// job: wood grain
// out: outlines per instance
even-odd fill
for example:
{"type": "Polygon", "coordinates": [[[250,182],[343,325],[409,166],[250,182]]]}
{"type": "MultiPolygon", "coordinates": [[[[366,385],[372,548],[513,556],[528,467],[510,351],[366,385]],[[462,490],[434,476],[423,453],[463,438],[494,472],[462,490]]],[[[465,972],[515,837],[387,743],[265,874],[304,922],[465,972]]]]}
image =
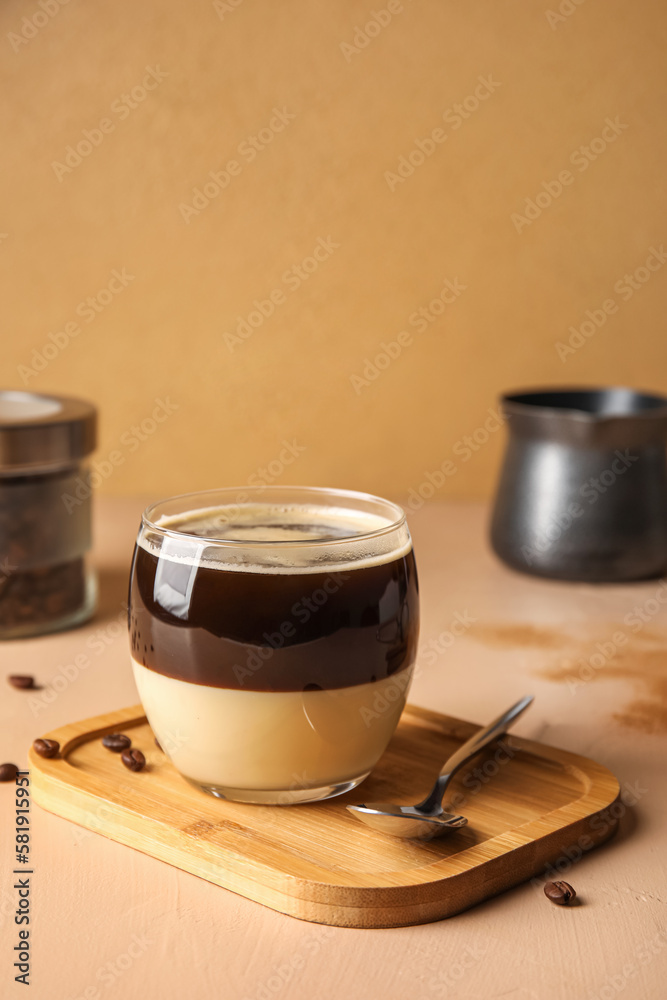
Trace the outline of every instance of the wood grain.
{"type": "Polygon", "coordinates": [[[469,825],[445,838],[424,843],[392,839],[362,826],[345,808],[346,803],[379,800],[413,802],[426,792],[445,758],[477,729],[474,725],[409,705],[395,736],[374,772],[359,789],[326,802],[290,807],[248,805],[217,800],[201,793],[184,781],[156,745],[140,705],[66,726],[47,735],[61,743],[61,756],[47,761],[30,751],[33,797],[42,807],[81,825],[286,914],[314,922],[351,927],[389,927],[423,923],[450,916],[539,873],[584,840],[586,850],[610,837],[617,822],[599,817],[619,796],[619,783],[607,769],[589,759],[525,739],[504,737],[505,751],[497,746],[480,755],[452,784],[445,801],[468,817],[469,825]],[[147,757],[147,768],[137,774],[124,769],[119,756],[102,747],[101,736],[123,730],[147,757]]]}

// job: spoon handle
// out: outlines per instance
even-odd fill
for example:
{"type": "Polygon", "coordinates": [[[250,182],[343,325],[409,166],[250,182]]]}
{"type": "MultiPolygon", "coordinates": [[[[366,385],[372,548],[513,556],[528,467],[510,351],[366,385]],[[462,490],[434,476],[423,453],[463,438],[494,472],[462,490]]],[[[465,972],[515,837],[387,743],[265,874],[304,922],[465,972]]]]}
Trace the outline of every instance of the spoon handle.
{"type": "Polygon", "coordinates": [[[426,799],[415,808],[428,812],[440,805],[448,784],[456,771],[471,758],[504,733],[528,707],[532,702],[534,696],[530,695],[523,698],[488,725],[477,732],[460,747],[444,764],[432,791],[426,799]]]}

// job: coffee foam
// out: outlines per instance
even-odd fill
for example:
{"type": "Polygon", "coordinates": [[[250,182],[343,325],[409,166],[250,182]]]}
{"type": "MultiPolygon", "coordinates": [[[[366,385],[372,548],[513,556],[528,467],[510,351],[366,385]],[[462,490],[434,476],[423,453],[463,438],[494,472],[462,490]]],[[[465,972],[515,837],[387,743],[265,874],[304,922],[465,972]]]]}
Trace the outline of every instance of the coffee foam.
{"type": "Polygon", "coordinates": [[[340,507],[309,505],[276,505],[256,502],[196,509],[176,515],[162,517],[154,523],[158,528],[175,533],[164,536],[147,527],[137,543],[151,554],[188,565],[205,565],[226,570],[275,574],[305,574],[329,568],[337,572],[359,569],[392,561],[407,554],[413,548],[406,523],[391,530],[392,520],[379,514],[340,507]],[[371,532],[382,532],[367,538],[371,532]]]}

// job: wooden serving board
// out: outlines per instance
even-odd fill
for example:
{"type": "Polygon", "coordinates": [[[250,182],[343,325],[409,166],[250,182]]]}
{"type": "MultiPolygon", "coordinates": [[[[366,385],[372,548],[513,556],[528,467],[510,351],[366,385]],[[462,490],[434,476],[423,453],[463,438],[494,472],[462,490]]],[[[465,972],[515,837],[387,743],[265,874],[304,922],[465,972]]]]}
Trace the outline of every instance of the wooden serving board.
{"type": "Polygon", "coordinates": [[[356,790],[322,803],[292,806],[260,806],[216,800],[187,784],[157,747],[140,705],[66,726],[46,735],[60,742],[62,754],[56,759],[43,759],[30,750],[31,781],[34,800],[51,812],[281,912],[309,921],[349,927],[390,927],[424,923],[452,915],[544,871],[547,864],[581,854],[611,836],[617,823],[605,811],[619,796],[619,783],[607,769],[586,758],[511,735],[503,739],[507,752],[491,747],[454,780],[445,800],[469,818],[469,825],[445,837],[427,842],[397,840],[364,827],[345,808],[346,803],[373,801],[415,802],[427,792],[446,757],[477,729],[475,725],[408,705],[396,734],[372,775],[356,790]],[[128,734],[147,759],[147,768],[137,774],[125,769],[118,755],[102,747],[101,736],[118,731],[128,734]]]}

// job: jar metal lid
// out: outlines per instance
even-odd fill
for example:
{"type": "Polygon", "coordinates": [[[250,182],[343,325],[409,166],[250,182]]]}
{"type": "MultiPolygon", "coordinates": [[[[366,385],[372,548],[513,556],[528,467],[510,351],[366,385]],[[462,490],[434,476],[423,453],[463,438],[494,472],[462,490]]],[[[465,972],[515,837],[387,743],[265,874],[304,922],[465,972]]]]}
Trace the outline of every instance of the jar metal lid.
{"type": "Polygon", "coordinates": [[[76,398],[38,394],[24,391],[0,390],[0,474],[41,471],[64,466],[80,460],[94,450],[96,443],[97,410],[92,404],[76,398]]]}

